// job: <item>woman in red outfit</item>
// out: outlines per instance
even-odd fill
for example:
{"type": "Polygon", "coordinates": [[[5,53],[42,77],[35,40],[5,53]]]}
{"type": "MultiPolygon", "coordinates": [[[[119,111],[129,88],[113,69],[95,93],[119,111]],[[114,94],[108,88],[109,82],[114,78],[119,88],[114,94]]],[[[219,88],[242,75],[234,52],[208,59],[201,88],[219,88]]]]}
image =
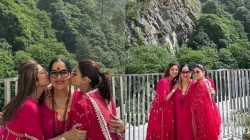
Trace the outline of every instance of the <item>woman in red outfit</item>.
{"type": "Polygon", "coordinates": [[[165,72],[164,76],[158,83],[156,89],[156,94],[154,100],[153,100],[149,118],[147,131],[146,140],[174,140],[175,138],[175,134],[174,129],[175,131],[174,124],[175,124],[174,119],[174,100],[173,95],[175,91],[175,89],[173,89],[173,85],[178,74],[179,69],[179,65],[176,63],[170,63],[167,68],[165,72]]]}
{"type": "Polygon", "coordinates": [[[175,108],[175,112],[176,136],[176,140],[194,140],[194,136],[191,130],[189,133],[183,133],[189,130],[185,129],[187,126],[185,125],[190,125],[191,127],[191,124],[186,123],[186,121],[185,119],[187,118],[186,113],[188,109],[189,109],[187,104],[186,97],[187,96],[191,94],[189,88],[194,84],[194,80],[191,79],[191,68],[186,64],[182,64],[179,71],[179,76],[178,76],[180,79],[176,86],[177,88],[174,94],[175,108]]]}
{"type": "Polygon", "coordinates": [[[215,104],[214,100],[211,100],[212,97],[210,92],[213,91],[207,85],[207,81],[209,81],[205,79],[205,70],[203,66],[201,65],[195,65],[194,69],[194,77],[197,81],[190,89],[191,94],[188,96],[189,110],[187,113],[189,117],[186,122],[190,122],[192,124],[192,128],[195,138],[195,140],[218,140],[220,135],[220,124],[222,122],[218,120],[220,120],[220,116],[217,105],[215,104]]]}
{"type": "Polygon", "coordinates": [[[123,139],[120,134],[125,132],[125,126],[122,120],[121,120],[116,117],[116,108],[112,96],[109,83],[109,80],[106,73],[101,73],[100,68],[98,64],[91,60],[84,60],[79,62],[75,69],[73,73],[72,80],[72,84],[80,89],[79,93],[80,92],[83,98],[75,104],[75,112],[71,120],[73,124],[79,123],[83,125],[79,128],[87,131],[87,135],[86,139],[97,140],[118,140],[123,139]]]}
{"type": "Polygon", "coordinates": [[[17,95],[4,107],[5,113],[3,117],[3,121],[4,125],[0,129],[0,139],[5,140],[25,140],[25,133],[33,136],[40,140],[43,140],[44,138],[42,131],[41,123],[40,118],[40,112],[39,107],[38,100],[46,87],[50,83],[47,75],[44,69],[35,61],[30,60],[23,63],[20,67],[18,71],[19,76],[17,81],[18,83],[17,95]]]}

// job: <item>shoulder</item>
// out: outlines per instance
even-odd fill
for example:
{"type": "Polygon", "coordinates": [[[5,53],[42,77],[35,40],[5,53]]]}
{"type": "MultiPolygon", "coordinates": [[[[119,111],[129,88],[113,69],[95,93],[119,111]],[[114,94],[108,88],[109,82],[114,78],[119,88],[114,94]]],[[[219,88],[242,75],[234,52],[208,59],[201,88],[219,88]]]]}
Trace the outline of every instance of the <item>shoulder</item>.
{"type": "Polygon", "coordinates": [[[164,77],[165,78],[161,78],[158,83],[159,84],[167,84],[171,82],[166,78],[164,77]]]}
{"type": "Polygon", "coordinates": [[[39,106],[37,102],[35,100],[31,99],[27,99],[24,103],[22,109],[22,110],[32,112],[38,112],[39,110],[39,106]]]}

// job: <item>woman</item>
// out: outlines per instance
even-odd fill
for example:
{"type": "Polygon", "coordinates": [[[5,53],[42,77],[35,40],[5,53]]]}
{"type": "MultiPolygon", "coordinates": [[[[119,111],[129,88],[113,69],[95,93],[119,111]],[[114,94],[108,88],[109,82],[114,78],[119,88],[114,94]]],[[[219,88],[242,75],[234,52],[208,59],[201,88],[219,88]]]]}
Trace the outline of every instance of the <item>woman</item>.
{"type": "Polygon", "coordinates": [[[38,101],[41,95],[46,87],[49,83],[48,76],[43,68],[36,61],[30,60],[23,63],[20,67],[18,71],[19,76],[17,82],[18,83],[17,94],[3,109],[5,112],[3,116],[3,121],[4,125],[0,129],[0,139],[5,140],[11,140],[16,139],[21,140],[25,140],[25,133],[33,136],[40,140],[43,140],[44,138],[42,131],[41,123],[40,118],[40,113],[38,101]]]}
{"type": "Polygon", "coordinates": [[[219,139],[220,131],[220,122],[222,121],[218,121],[220,117],[217,105],[215,104],[214,100],[211,100],[211,94],[207,86],[206,81],[204,81],[205,77],[205,70],[203,66],[201,65],[195,65],[194,69],[194,77],[197,81],[190,89],[191,95],[188,100],[189,102],[189,111],[186,113],[190,116],[187,120],[191,121],[192,125],[192,129],[196,140],[217,140],[219,139]]]}
{"type": "Polygon", "coordinates": [[[80,93],[82,94],[82,98],[75,106],[75,112],[73,117],[72,115],[72,120],[73,124],[78,123],[82,124],[81,130],[87,130],[87,135],[86,139],[97,140],[115,140],[124,139],[118,133],[124,133],[125,129],[125,125],[124,125],[123,121],[115,117],[116,115],[116,108],[114,102],[112,98],[109,81],[107,73],[101,73],[100,68],[98,64],[91,60],[84,60],[79,62],[75,69],[73,73],[72,80],[72,84],[80,89],[80,93]]]}
{"type": "Polygon", "coordinates": [[[176,63],[170,63],[167,68],[165,72],[164,76],[158,83],[156,89],[156,94],[151,108],[150,113],[148,124],[146,140],[173,140],[175,139],[174,124],[174,100],[173,95],[175,91],[176,87],[173,90],[173,85],[178,74],[179,69],[179,65],[176,63]]]}
{"type": "Polygon", "coordinates": [[[40,100],[42,104],[40,105],[41,117],[42,126],[45,139],[57,138],[74,139],[84,139],[86,132],[82,131],[78,132],[77,128],[80,124],[76,124],[72,129],[72,126],[69,126],[69,121],[71,117],[71,111],[74,107],[75,102],[77,102],[80,96],[77,91],[72,90],[70,87],[70,83],[71,73],[72,69],[69,61],[65,58],[60,57],[52,60],[49,66],[49,77],[52,87],[46,96],[40,100]]]}
{"type": "Polygon", "coordinates": [[[185,123],[188,121],[184,120],[187,118],[185,111],[188,110],[188,106],[187,104],[186,97],[191,94],[189,88],[194,84],[194,80],[191,79],[191,68],[186,64],[182,64],[179,71],[179,76],[178,76],[180,79],[178,83],[176,85],[177,88],[174,94],[175,109],[175,113],[176,135],[176,140],[194,140],[194,137],[192,131],[188,132],[190,133],[183,133],[188,130],[184,128],[186,128],[186,125],[190,125],[191,127],[191,124],[185,123]]]}

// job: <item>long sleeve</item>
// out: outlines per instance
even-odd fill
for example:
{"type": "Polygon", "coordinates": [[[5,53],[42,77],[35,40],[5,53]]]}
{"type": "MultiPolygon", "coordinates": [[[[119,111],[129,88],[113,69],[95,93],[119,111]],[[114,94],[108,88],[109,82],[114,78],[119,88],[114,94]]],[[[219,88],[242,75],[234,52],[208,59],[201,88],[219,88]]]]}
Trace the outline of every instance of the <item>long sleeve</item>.
{"type": "Polygon", "coordinates": [[[35,137],[40,140],[44,140],[44,137],[42,131],[40,116],[40,112],[38,104],[34,101],[29,99],[30,100],[27,100],[23,106],[22,111],[22,121],[23,129],[24,133],[35,137]]]}
{"type": "Polygon", "coordinates": [[[163,78],[158,82],[156,92],[159,94],[161,102],[164,103],[162,102],[166,102],[166,97],[170,90],[169,87],[170,89],[169,85],[169,81],[165,78],[163,78]]]}

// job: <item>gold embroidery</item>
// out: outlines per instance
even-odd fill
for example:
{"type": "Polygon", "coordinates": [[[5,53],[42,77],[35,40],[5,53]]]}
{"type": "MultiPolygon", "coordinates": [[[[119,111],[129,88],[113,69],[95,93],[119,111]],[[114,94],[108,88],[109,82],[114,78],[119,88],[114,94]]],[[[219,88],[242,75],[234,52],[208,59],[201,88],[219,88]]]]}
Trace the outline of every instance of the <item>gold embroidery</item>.
{"type": "Polygon", "coordinates": [[[4,126],[5,128],[9,133],[18,137],[25,137],[25,135],[21,133],[17,133],[11,130],[6,126],[4,126]]]}

